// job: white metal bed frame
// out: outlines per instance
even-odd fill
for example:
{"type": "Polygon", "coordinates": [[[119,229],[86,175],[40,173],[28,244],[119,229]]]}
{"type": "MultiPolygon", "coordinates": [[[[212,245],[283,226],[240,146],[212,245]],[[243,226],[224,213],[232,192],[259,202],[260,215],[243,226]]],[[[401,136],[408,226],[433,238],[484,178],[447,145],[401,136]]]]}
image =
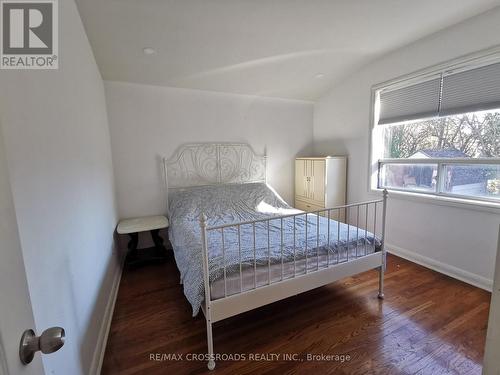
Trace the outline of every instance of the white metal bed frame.
{"type": "MultiPolygon", "coordinates": [[[[386,254],[384,244],[387,197],[387,190],[384,190],[382,199],[346,205],[304,213],[276,216],[264,219],[208,227],[206,214],[202,214],[200,218],[205,298],[202,310],[206,318],[208,357],[208,369],[215,369],[215,356],[213,346],[212,325],[216,322],[288,297],[323,286],[343,278],[373,269],[379,269],[379,288],[378,297],[383,299],[384,275],[386,264],[386,254]],[[258,285],[255,280],[253,289],[243,291],[242,264],[240,259],[240,291],[227,296],[227,276],[224,264],[224,297],[216,299],[211,298],[211,282],[209,273],[208,232],[220,231],[222,238],[222,252],[224,258],[224,229],[232,227],[237,229],[239,250],[241,255],[241,244],[240,229],[242,225],[252,225],[254,232],[254,278],[257,271],[255,255],[255,224],[267,222],[267,234],[269,239],[269,221],[281,220],[281,279],[275,283],[271,281],[271,265],[269,257],[268,270],[269,277],[267,285],[258,285]],[[319,252],[316,256],[317,268],[309,272],[307,265],[307,240],[306,240],[305,272],[299,274],[293,273],[292,277],[283,278],[283,219],[290,218],[306,217],[306,230],[305,235],[307,239],[307,221],[309,215],[315,217],[319,222],[319,214],[331,218],[333,213],[340,214],[343,210],[346,224],[354,220],[356,231],[363,223],[360,219],[360,207],[364,207],[365,246],[363,254],[358,254],[359,232],[356,241],[356,257],[349,259],[349,228],[347,244],[347,260],[341,262],[337,251],[337,262],[330,262],[331,257],[328,252],[326,266],[319,266],[319,252]],[[366,254],[366,233],[369,221],[369,207],[373,207],[373,236],[377,233],[377,207],[380,203],[382,207],[381,234],[377,237],[381,240],[380,251],[366,254]],[[348,215],[354,209],[356,213],[355,220],[348,215]]],[[[266,182],[266,157],[256,155],[249,145],[237,143],[201,143],[181,146],[171,159],[164,159],[165,182],[168,190],[198,186],[258,182],[266,182]]],[[[328,246],[330,243],[330,219],[328,225],[328,246]]],[[[294,227],[294,271],[295,267],[295,225],[294,227]]],[[[317,237],[319,251],[319,226],[317,237]]]]}

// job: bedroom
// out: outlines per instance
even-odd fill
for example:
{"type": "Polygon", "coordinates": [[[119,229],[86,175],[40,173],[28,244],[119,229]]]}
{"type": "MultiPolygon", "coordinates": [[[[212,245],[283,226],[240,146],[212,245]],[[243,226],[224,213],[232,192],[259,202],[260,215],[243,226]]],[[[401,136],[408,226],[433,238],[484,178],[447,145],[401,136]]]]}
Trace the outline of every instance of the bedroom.
{"type": "MultiPolygon", "coordinates": [[[[0,270],[0,369],[7,374],[109,374],[202,373],[215,364],[214,373],[435,373],[498,373],[498,359],[489,351],[498,335],[497,313],[488,318],[494,281],[500,215],[498,134],[500,30],[500,1],[488,0],[470,2],[440,1],[164,1],[63,0],[39,2],[52,4],[52,55],[57,55],[57,65],[38,69],[4,66],[0,70],[0,102],[2,193],[2,260],[0,270]],[[18,345],[24,330],[32,328],[39,335],[49,327],[64,327],[48,332],[65,343],[55,354],[36,353],[30,365],[21,364],[18,345]],[[205,271],[202,253],[218,257],[218,290],[212,289],[213,305],[205,302],[205,271]],[[159,262],[138,267],[123,264],[127,254],[142,256],[139,247],[169,248],[159,262]],[[138,221],[148,228],[117,226],[122,219],[165,216],[168,221],[138,221]],[[423,137],[420,129],[442,130],[443,122],[461,137],[423,137]],[[402,151],[394,147],[397,136],[421,140],[402,151]],[[186,174],[171,172],[184,163],[180,152],[192,150],[186,174]],[[208,244],[202,245],[200,214],[206,214],[208,244]],[[196,234],[191,252],[179,250],[191,232],[196,234]],[[227,275],[224,250],[229,249],[232,265],[227,275]],[[242,237],[243,263],[239,260],[238,232],[242,237]],[[214,323],[207,324],[207,305],[214,313],[214,323]],[[194,299],[202,310],[193,318],[194,299]],[[340,162],[335,174],[325,166],[340,162]],[[183,227],[182,217],[190,217],[189,229],[183,227]],[[213,233],[223,230],[227,244],[213,233]],[[295,208],[320,212],[306,215],[295,208]],[[210,342],[216,362],[210,363],[210,342]],[[254,242],[251,223],[258,227],[254,242]],[[474,139],[472,152],[465,138],[474,139]],[[258,266],[252,251],[260,252],[258,266]],[[389,193],[384,204],[383,188],[389,193]]],[[[13,25],[22,7],[3,0],[2,11],[13,25]]],[[[30,20],[26,34],[46,38],[30,20]]],[[[3,42],[16,30],[2,24],[3,42]]]]}

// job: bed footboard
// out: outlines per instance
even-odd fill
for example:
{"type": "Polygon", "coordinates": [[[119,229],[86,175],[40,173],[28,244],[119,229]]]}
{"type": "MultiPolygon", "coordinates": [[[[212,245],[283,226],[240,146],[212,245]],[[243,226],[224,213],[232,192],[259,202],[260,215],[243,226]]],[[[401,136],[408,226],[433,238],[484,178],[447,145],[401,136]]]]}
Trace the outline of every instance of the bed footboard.
{"type": "Polygon", "coordinates": [[[379,286],[378,297],[382,299],[384,295],[384,275],[386,264],[386,253],[384,244],[387,200],[387,190],[383,190],[383,199],[352,204],[305,213],[277,216],[260,220],[208,227],[206,215],[202,214],[200,218],[202,245],[205,300],[202,309],[205,315],[207,328],[208,366],[210,370],[215,369],[215,359],[212,336],[212,324],[218,321],[315,288],[323,286],[343,278],[373,269],[379,269],[379,286]],[[216,232],[220,235],[222,271],[217,279],[211,279],[210,272],[209,238],[213,238],[216,232]],[[227,232],[233,233],[233,249],[237,250],[236,262],[226,266],[227,232]],[[268,253],[267,262],[258,256],[259,251],[266,248],[266,240],[268,253]],[[223,292],[221,296],[213,298],[213,288],[216,283],[223,292]],[[331,219],[336,215],[345,218],[343,224],[331,219]],[[242,240],[242,233],[245,227],[251,236],[242,240]],[[314,233],[310,233],[309,223],[315,220],[314,233]],[[236,290],[229,288],[230,282],[239,286],[236,290]],[[265,231],[260,237],[255,227],[265,231]],[[242,257],[242,252],[246,246],[247,257],[242,257]],[[275,238],[275,244],[271,243],[273,233],[275,238]],[[259,275],[265,282],[258,282],[259,275]],[[288,226],[288,232],[283,228],[288,226]]]}

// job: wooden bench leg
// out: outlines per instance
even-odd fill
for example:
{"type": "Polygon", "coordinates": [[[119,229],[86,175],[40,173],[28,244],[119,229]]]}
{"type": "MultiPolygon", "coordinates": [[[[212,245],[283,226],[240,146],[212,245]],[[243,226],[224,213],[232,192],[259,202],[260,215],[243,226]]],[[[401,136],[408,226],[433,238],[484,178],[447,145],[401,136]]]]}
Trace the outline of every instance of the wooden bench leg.
{"type": "Polygon", "coordinates": [[[163,244],[164,240],[163,239],[159,234],[159,229],[155,229],[157,230],[153,230],[149,231],[151,232],[152,239],[154,243],[157,255],[166,255],[166,249],[164,245],[163,244]]]}
{"type": "Polygon", "coordinates": [[[128,244],[129,253],[128,256],[129,259],[132,260],[136,258],[137,258],[137,253],[138,237],[138,233],[130,233],[129,236],[130,236],[130,240],[128,244]]]}

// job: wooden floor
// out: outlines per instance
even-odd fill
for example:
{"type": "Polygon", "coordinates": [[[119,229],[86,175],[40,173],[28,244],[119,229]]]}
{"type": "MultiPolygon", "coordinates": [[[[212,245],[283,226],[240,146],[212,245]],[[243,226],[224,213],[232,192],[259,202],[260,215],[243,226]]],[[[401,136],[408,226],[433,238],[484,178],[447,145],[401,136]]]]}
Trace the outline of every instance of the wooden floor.
{"type": "MultiPolygon", "coordinates": [[[[214,374],[480,374],[486,333],[490,294],[479,289],[393,256],[389,256],[386,278],[385,301],[377,300],[377,271],[370,271],[214,324],[214,348],[216,353],[247,356],[245,361],[218,361],[214,374]],[[248,360],[251,355],[280,354],[280,360],[248,360]],[[308,354],[333,356],[317,360],[308,360],[308,354]],[[287,361],[282,360],[285,354],[296,354],[287,361]]],[[[192,318],[191,307],[183,295],[175,263],[171,262],[163,265],[155,265],[135,270],[126,270],[123,274],[103,366],[102,374],[199,374],[207,372],[205,361],[186,361],[187,353],[206,353],[206,333],[203,315],[192,318]],[[183,360],[167,360],[169,354],[183,354],[183,360]],[[160,361],[150,359],[157,354],[160,361]]]]}

